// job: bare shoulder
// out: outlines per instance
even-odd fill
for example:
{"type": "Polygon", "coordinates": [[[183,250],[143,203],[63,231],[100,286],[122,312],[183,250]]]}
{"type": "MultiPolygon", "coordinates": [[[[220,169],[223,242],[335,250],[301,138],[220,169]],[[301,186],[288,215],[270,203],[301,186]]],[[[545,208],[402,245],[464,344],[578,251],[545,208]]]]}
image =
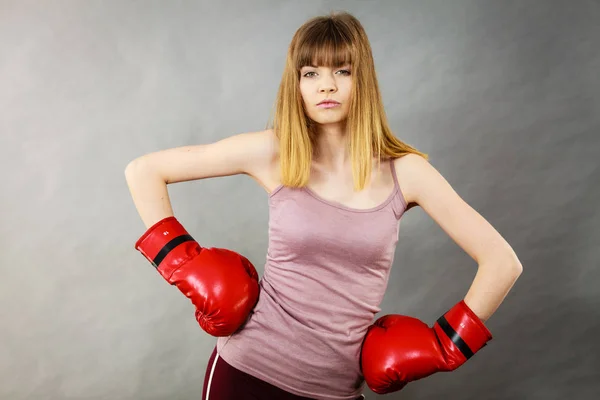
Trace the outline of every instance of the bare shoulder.
{"type": "Polygon", "coordinates": [[[434,167],[430,164],[428,160],[414,153],[410,153],[401,157],[394,159],[394,167],[402,192],[409,209],[419,204],[419,190],[424,179],[433,174],[437,173],[434,167]]]}
{"type": "Polygon", "coordinates": [[[253,147],[253,153],[256,157],[255,161],[257,161],[261,164],[269,164],[278,157],[279,149],[279,145],[278,140],[272,128],[260,131],[246,133],[247,139],[245,145],[253,147]]]}
{"type": "Polygon", "coordinates": [[[280,149],[279,144],[279,140],[273,129],[267,129],[267,130],[251,133],[251,139],[256,147],[258,156],[255,162],[250,163],[247,169],[247,175],[251,176],[268,194],[280,184],[279,163],[279,155],[280,149]]]}

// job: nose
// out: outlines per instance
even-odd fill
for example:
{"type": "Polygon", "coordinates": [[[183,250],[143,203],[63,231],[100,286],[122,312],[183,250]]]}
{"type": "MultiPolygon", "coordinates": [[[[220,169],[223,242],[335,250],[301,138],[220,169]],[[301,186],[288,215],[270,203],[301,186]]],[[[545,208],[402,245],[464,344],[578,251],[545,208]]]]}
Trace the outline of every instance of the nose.
{"type": "Polygon", "coordinates": [[[329,84],[326,84],[321,86],[319,90],[320,93],[333,93],[337,91],[337,89],[333,83],[329,84]]]}
{"type": "Polygon", "coordinates": [[[337,91],[337,86],[336,88],[335,80],[330,77],[325,77],[321,80],[319,88],[319,93],[333,93],[337,91]]]}

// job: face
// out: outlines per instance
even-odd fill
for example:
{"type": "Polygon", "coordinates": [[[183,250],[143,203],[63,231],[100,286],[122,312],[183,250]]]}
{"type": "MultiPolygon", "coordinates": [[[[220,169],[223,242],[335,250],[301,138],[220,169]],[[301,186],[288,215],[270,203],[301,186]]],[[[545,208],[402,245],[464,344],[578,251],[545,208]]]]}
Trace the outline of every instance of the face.
{"type": "Polygon", "coordinates": [[[338,123],[346,119],[348,115],[352,84],[351,70],[350,65],[346,65],[339,68],[332,68],[320,66],[303,66],[300,72],[300,80],[299,87],[302,97],[307,116],[318,124],[327,124],[338,123]],[[337,102],[338,104],[318,104],[325,100],[329,100],[337,102]]]}

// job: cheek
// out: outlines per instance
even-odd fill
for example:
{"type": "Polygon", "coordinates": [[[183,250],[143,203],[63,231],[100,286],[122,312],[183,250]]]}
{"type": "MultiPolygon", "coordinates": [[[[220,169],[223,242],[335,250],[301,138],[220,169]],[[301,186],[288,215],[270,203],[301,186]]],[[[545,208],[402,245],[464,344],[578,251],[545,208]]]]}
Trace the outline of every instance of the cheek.
{"type": "Polygon", "coordinates": [[[308,85],[306,81],[305,80],[301,80],[298,86],[299,90],[304,97],[308,91],[308,85]]]}
{"type": "Polygon", "coordinates": [[[308,102],[309,101],[309,97],[307,93],[306,89],[301,86],[299,88],[300,94],[304,103],[308,102]]]}
{"type": "Polygon", "coordinates": [[[351,94],[352,90],[352,83],[351,81],[344,85],[344,93],[347,98],[349,98],[351,94]]]}

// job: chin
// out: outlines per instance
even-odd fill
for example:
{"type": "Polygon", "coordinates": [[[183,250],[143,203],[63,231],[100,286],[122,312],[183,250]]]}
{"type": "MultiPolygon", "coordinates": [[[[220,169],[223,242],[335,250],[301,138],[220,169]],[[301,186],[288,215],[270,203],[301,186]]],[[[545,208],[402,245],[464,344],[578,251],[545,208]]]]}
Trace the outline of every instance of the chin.
{"type": "Polygon", "coordinates": [[[318,121],[313,120],[314,122],[314,124],[322,126],[331,125],[336,125],[346,122],[343,120],[336,120],[318,121]]]}
{"type": "Polygon", "coordinates": [[[324,118],[320,116],[317,118],[310,117],[310,119],[315,122],[314,123],[322,125],[331,124],[338,124],[346,121],[347,120],[347,116],[342,117],[338,117],[332,116],[328,118],[324,118]]]}

